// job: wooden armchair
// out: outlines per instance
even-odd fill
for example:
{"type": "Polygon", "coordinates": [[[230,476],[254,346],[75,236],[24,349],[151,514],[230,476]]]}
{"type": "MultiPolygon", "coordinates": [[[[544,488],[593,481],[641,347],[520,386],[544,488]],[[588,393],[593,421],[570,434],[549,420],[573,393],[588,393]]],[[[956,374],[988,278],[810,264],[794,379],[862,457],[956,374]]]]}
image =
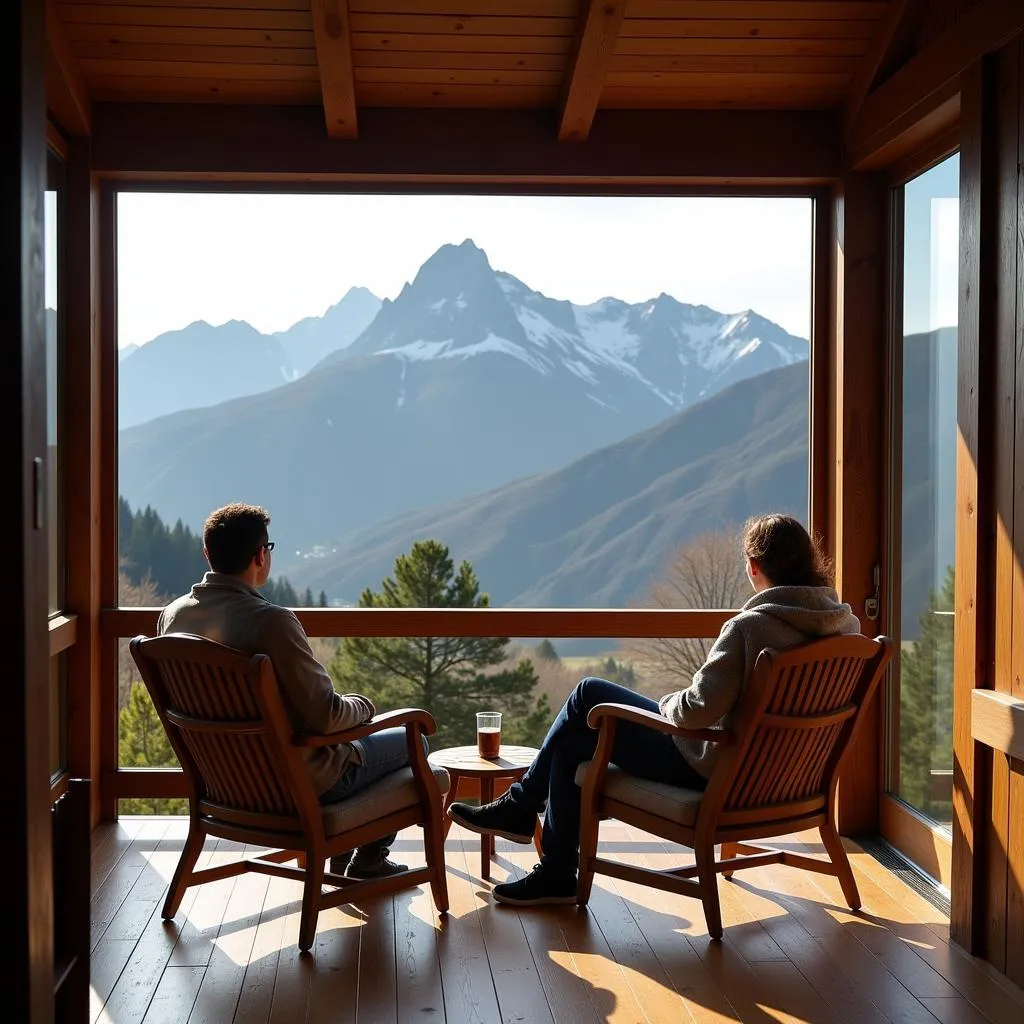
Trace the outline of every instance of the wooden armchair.
{"type": "Polygon", "coordinates": [[[299,939],[300,950],[308,951],[314,942],[318,911],[428,881],[438,910],[444,914],[448,908],[440,800],[448,785],[447,773],[428,766],[421,738],[437,729],[431,714],[422,710],[400,710],[382,714],[362,726],[329,735],[293,734],[270,659],[263,654],[251,657],[204,638],[175,634],[155,638],[135,637],[129,647],[189,784],[190,829],[164,905],[163,919],[173,918],[188,887],[251,870],[298,880],[304,883],[299,939]],[[348,799],[321,806],[300,753],[302,748],[358,740],[382,729],[405,725],[411,766],[392,773],[348,799]],[[358,881],[325,871],[326,859],[414,824],[423,826],[427,866],[386,878],[358,881]],[[197,871],[195,865],[208,835],[273,848],[265,855],[197,871]],[[336,889],[322,893],[324,882],[336,889]]]}
{"type": "Polygon", "coordinates": [[[722,927],[716,875],[775,862],[837,876],[850,908],[861,906],[857,885],[833,820],[838,771],[892,653],[892,640],[853,635],[825,638],[782,651],[767,649],[760,654],[729,731],[679,729],[664,717],[619,704],[601,704],[591,710],[587,722],[601,732],[593,760],[581,766],[576,779],[582,787],[580,874],[577,901],[583,907],[589,900],[595,872],[701,898],[710,936],[721,939],[722,927]],[[706,791],[698,792],[633,778],[609,763],[617,720],[631,721],[674,736],[723,743],[722,752],[706,791]],[[611,816],[694,849],[696,865],[661,872],[597,857],[599,821],[611,816]],[[823,861],[766,846],[752,845],[750,841],[792,833],[816,826],[830,859],[823,861]],[[721,844],[721,860],[715,860],[715,844],[721,844]]]}

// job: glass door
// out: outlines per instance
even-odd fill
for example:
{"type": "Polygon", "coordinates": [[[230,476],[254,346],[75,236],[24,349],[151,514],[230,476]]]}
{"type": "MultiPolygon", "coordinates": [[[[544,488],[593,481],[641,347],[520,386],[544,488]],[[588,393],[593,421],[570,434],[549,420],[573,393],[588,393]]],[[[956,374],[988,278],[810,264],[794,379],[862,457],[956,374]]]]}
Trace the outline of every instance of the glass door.
{"type": "Polygon", "coordinates": [[[892,629],[900,647],[890,683],[888,792],[933,829],[948,832],[951,821],[954,586],[957,399],[957,342],[959,230],[959,156],[955,154],[899,187],[894,195],[896,341],[894,346],[893,473],[893,573],[892,629]]]}

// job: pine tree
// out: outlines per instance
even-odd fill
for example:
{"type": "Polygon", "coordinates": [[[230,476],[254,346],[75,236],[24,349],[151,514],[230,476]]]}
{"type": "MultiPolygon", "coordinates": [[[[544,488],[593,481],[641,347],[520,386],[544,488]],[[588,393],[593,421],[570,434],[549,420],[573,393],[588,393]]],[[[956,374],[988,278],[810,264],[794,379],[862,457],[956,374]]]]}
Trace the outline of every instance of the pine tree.
{"type": "Polygon", "coordinates": [[[952,810],[950,801],[932,799],[932,770],[948,770],[952,768],[953,634],[954,630],[954,570],[949,566],[941,590],[930,594],[928,606],[920,617],[920,634],[916,642],[904,644],[900,653],[899,796],[910,804],[937,820],[949,820],[952,810]]]}
{"type": "Polygon", "coordinates": [[[535,653],[536,657],[542,660],[552,662],[559,662],[560,658],[554,645],[550,639],[544,639],[536,646],[535,653]]]}
{"type": "MultiPolygon", "coordinates": [[[[346,638],[329,668],[343,690],[363,692],[380,708],[419,707],[431,711],[438,723],[438,733],[430,739],[434,748],[475,742],[475,712],[482,709],[503,711],[502,738],[507,743],[538,743],[549,723],[550,713],[546,697],[535,695],[537,678],[530,660],[522,660],[511,668],[501,668],[509,638],[346,638]]],[[[415,542],[409,554],[397,557],[393,577],[385,578],[379,593],[367,588],[360,597],[360,607],[488,608],[489,596],[481,593],[473,567],[464,560],[456,571],[447,547],[435,540],[415,542]]]]}
{"type": "MultiPolygon", "coordinates": [[[[178,767],[178,762],[144,684],[138,681],[132,681],[127,704],[119,711],[118,736],[119,768],[178,767]]],[[[119,812],[127,814],[188,814],[187,800],[128,799],[120,802],[119,812]]]]}
{"type": "Polygon", "coordinates": [[[318,606],[322,608],[328,607],[328,601],[326,593],[324,590],[321,590],[319,595],[318,606]]]}
{"type": "MultiPolygon", "coordinates": [[[[201,579],[208,568],[203,551],[202,539],[178,518],[173,528],[168,528],[154,509],[148,505],[144,510],[133,512],[127,500],[120,496],[118,529],[121,570],[128,583],[137,586],[146,581],[152,583],[158,592],[170,599],[188,591],[194,583],[201,579]]],[[[265,597],[273,603],[289,607],[312,606],[312,591],[308,587],[301,603],[294,588],[285,577],[268,580],[264,590],[265,597]]],[[[326,607],[326,595],[321,591],[322,606],[326,607]]]]}

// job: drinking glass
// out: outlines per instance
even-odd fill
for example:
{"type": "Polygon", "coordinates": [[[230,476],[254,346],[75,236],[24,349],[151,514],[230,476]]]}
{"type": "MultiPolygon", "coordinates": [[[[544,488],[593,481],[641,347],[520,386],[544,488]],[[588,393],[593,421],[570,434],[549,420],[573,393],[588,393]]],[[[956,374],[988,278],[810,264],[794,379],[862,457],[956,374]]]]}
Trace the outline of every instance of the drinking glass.
{"type": "Polygon", "coordinates": [[[493,760],[499,756],[501,743],[501,712],[478,712],[476,716],[477,724],[477,744],[480,757],[493,760]]]}

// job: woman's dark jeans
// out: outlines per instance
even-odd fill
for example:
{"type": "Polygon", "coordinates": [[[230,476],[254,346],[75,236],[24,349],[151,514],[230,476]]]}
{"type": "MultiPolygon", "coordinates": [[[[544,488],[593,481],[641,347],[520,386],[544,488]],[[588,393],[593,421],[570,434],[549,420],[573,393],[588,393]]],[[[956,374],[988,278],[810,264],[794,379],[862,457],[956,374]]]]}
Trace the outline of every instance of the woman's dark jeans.
{"type": "MultiPolygon", "coordinates": [[[[578,869],[581,791],[574,780],[578,765],[593,758],[599,733],[587,725],[587,716],[592,708],[601,703],[618,703],[659,713],[657,702],[618,684],[596,677],[586,677],[577,684],[553,722],[537,757],[519,782],[510,787],[511,799],[538,812],[546,807],[542,839],[542,859],[546,866],[575,874],[578,869]]],[[[669,735],[633,723],[618,721],[611,761],[630,775],[691,789],[706,789],[707,781],[685,761],[669,735]]]]}

